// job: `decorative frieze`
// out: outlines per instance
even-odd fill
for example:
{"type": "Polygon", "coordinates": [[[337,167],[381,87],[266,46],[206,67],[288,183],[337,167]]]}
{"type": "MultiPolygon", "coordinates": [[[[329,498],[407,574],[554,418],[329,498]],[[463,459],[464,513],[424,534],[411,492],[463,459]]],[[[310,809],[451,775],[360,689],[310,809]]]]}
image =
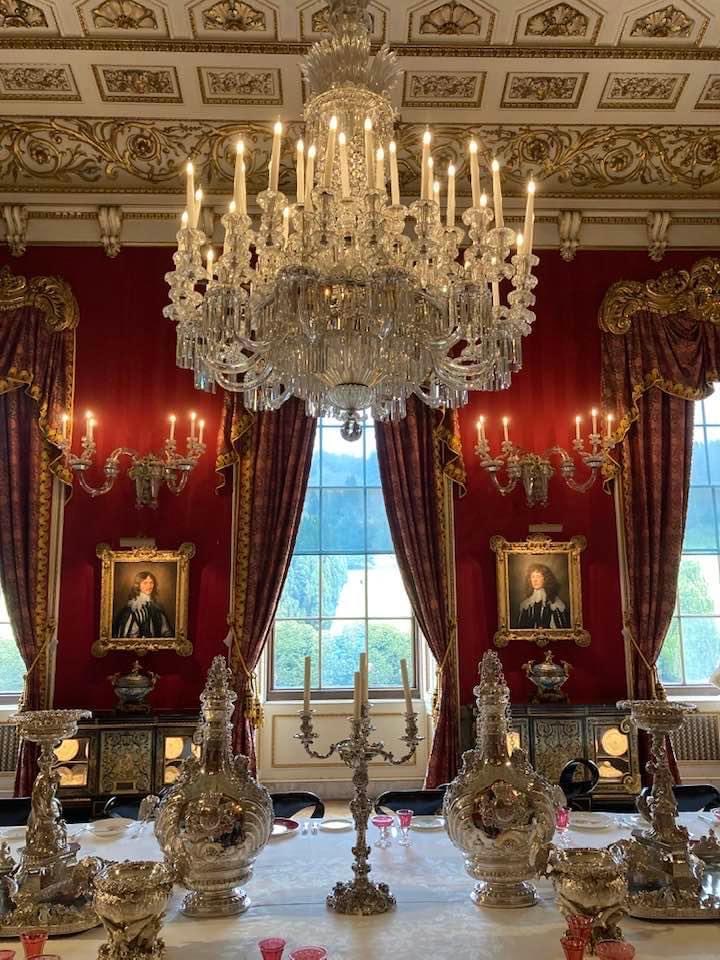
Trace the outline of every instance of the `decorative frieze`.
{"type": "Polygon", "coordinates": [[[240,103],[253,105],[266,104],[282,104],[283,100],[282,92],[281,73],[279,69],[247,67],[240,69],[229,69],[210,67],[199,67],[198,71],[203,101],[207,103],[240,103]]]}
{"type": "Polygon", "coordinates": [[[439,3],[435,0],[431,0],[413,9],[409,15],[408,32],[408,42],[435,43],[489,43],[491,39],[495,16],[492,10],[476,0],[449,0],[439,3]]]}
{"type": "Polygon", "coordinates": [[[476,107],[480,106],[486,76],[484,72],[435,72],[406,70],[404,77],[404,84],[402,106],[407,107],[476,107]]]}
{"type": "Polygon", "coordinates": [[[598,107],[603,108],[666,109],[674,109],[688,77],[688,74],[648,73],[611,73],[608,77],[598,107]]]}
{"type": "Polygon", "coordinates": [[[108,102],[182,102],[177,74],[174,67],[143,67],[100,65],[94,65],[93,68],[102,100],[108,102]]]}
{"type": "Polygon", "coordinates": [[[720,109],[720,74],[715,74],[709,76],[704,86],[696,105],[696,109],[720,109]]]}
{"type": "Polygon", "coordinates": [[[587,77],[587,73],[561,74],[525,73],[509,73],[506,78],[501,104],[502,108],[524,107],[576,108],[579,104],[587,77]]]}
{"type": "Polygon", "coordinates": [[[0,66],[0,99],[9,100],[50,100],[77,101],[81,100],[70,65],[42,64],[31,63],[0,66]]]}

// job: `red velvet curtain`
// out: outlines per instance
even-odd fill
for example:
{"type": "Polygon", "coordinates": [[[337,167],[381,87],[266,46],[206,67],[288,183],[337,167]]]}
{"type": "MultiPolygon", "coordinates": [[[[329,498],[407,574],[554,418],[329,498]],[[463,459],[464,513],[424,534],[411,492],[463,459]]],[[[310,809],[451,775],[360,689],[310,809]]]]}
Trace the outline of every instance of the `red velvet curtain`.
{"type": "MultiPolygon", "coordinates": [[[[55,625],[49,615],[50,531],[54,474],[68,481],[58,455],[58,427],[62,413],[71,410],[72,401],[77,304],[64,282],[53,278],[36,278],[29,282],[4,270],[0,274],[0,580],[14,634],[27,671],[23,705],[26,710],[50,707],[49,645],[54,638],[55,625]]],[[[17,795],[29,794],[35,775],[35,751],[22,744],[14,785],[17,795]]]]}
{"type": "Polygon", "coordinates": [[[222,471],[234,466],[234,554],[231,588],[231,621],[232,635],[229,663],[236,681],[238,704],[235,718],[233,743],[234,749],[248,756],[255,768],[254,728],[262,716],[256,693],[254,671],[269,636],[289,566],[302,514],[311,464],[316,420],[306,416],[303,403],[291,397],[278,411],[258,413],[247,412],[239,395],[227,395],[217,469],[222,471]]]}
{"type": "Polygon", "coordinates": [[[463,485],[465,476],[456,419],[450,414],[440,415],[413,396],[408,403],[407,417],[397,422],[375,422],[376,442],[381,480],[390,528],[398,562],[415,617],[437,663],[437,700],[436,721],[426,780],[428,788],[447,782],[456,774],[459,756],[459,698],[457,674],[457,632],[452,594],[446,507],[446,477],[463,485]]]}

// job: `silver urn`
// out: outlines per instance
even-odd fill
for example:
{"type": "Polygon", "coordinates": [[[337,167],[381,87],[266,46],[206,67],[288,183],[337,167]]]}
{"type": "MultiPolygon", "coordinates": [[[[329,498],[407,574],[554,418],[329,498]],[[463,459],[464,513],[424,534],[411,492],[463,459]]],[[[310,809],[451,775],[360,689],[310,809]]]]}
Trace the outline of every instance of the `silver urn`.
{"type": "Polygon", "coordinates": [[[108,677],[112,685],[118,701],[118,711],[129,712],[148,713],[151,706],[144,700],[154,688],[158,679],[158,675],[152,671],[144,670],[139,660],[135,660],[130,671],[124,674],[117,672],[108,677]]]}
{"type": "Polygon", "coordinates": [[[202,718],[196,737],[202,746],[199,758],[191,757],[184,761],[179,778],[159,805],[155,823],[155,832],[168,864],[179,882],[189,890],[181,908],[187,915],[197,917],[229,916],[244,912],[251,903],[241,885],[250,880],[255,860],[272,834],[273,808],[269,793],[253,779],[248,770],[248,757],[231,753],[231,720],[236,696],[231,685],[231,676],[223,657],[216,657],[211,666],[201,698],[202,718]]]}
{"type": "Polygon", "coordinates": [[[522,665],[523,672],[536,688],[537,692],[532,702],[541,703],[549,702],[568,703],[568,698],[561,688],[568,679],[572,666],[567,662],[563,660],[558,663],[554,659],[552,650],[548,650],[545,654],[543,661],[530,661],[522,665]]]}
{"type": "Polygon", "coordinates": [[[452,843],[464,853],[467,873],[478,881],[471,896],[477,905],[506,908],[531,906],[538,900],[532,881],[536,871],[530,859],[534,844],[547,844],[555,832],[553,787],[530,766],[523,751],[516,748],[511,755],[508,748],[508,723],[509,691],[504,679],[501,663],[495,651],[488,651],[482,658],[480,682],[474,689],[478,710],[476,748],[464,753],[462,771],[450,785],[445,795],[444,810],[447,831],[452,843]]]}

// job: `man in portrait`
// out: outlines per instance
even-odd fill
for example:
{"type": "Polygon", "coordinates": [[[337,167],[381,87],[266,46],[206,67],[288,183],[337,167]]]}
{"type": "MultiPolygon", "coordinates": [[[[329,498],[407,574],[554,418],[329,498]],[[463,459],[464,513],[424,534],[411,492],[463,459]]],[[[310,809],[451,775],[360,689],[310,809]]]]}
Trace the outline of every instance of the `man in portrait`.
{"type": "Polygon", "coordinates": [[[163,638],[172,637],[174,633],[167,615],[160,601],[157,578],[150,570],[142,570],[135,575],[125,604],[113,615],[112,636],[116,638],[163,638]]]}
{"type": "Polygon", "coordinates": [[[512,625],[513,629],[522,629],[565,630],[571,628],[571,619],[569,603],[561,597],[560,585],[554,572],[547,564],[533,561],[525,568],[524,587],[523,594],[518,606],[512,612],[514,621],[512,625]]]}

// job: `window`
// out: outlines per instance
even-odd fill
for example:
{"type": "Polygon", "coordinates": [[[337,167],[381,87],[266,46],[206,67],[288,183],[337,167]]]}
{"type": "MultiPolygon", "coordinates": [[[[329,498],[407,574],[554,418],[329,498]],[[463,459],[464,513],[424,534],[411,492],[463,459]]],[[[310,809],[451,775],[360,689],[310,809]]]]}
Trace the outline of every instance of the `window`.
{"type": "Polygon", "coordinates": [[[2,591],[0,589],[0,702],[16,702],[23,688],[23,678],[25,671],[25,667],[16,643],[2,591]]]}
{"type": "Polygon", "coordinates": [[[684,686],[708,686],[710,676],[720,661],[720,388],[710,398],[696,403],[690,490],[684,542],[679,575],[676,608],[658,663],[660,678],[664,684],[684,686]]]}
{"type": "Polygon", "coordinates": [[[377,692],[401,689],[400,658],[407,658],[409,670],[414,672],[415,632],[411,609],[394,553],[379,477],[373,426],[364,428],[362,438],[352,443],[342,439],[338,423],[322,419],[318,427],[304,509],[294,553],[276,616],[271,660],[270,698],[280,698],[303,687],[304,656],[312,656],[312,686],[318,696],[345,696],[351,690],[360,652],[368,651],[369,686],[377,692]]]}

